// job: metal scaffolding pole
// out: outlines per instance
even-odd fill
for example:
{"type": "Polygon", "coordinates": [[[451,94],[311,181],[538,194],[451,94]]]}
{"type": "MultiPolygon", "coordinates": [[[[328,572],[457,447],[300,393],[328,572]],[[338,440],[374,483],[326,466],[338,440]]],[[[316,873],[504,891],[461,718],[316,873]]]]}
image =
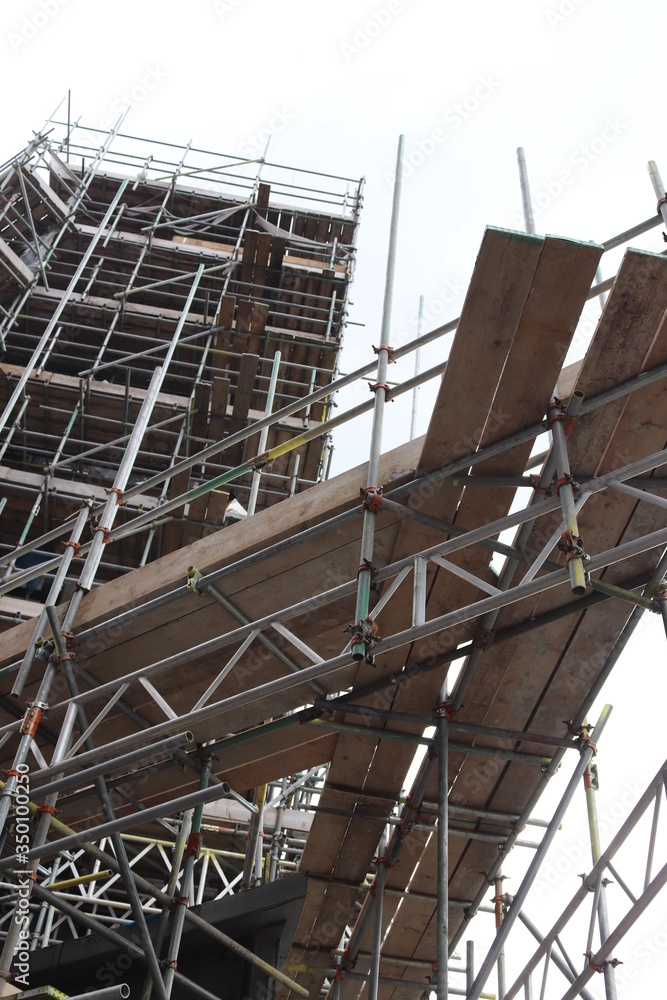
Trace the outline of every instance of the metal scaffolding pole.
{"type": "MultiPolygon", "coordinates": [[[[181,896],[175,901],[176,907],[173,918],[172,930],[164,977],[164,985],[167,998],[171,996],[185,919],[185,908],[191,904],[194,891],[194,866],[199,854],[203,808],[203,803],[199,803],[194,810],[191,826],[191,831],[185,853],[185,861],[181,887],[181,896]]],[[[200,774],[199,791],[207,789],[211,767],[211,755],[204,749],[202,753],[202,769],[200,774]]]]}
{"type": "MultiPolygon", "coordinates": [[[[584,772],[583,777],[586,799],[592,859],[594,866],[598,861],[602,853],[595,795],[598,787],[597,768],[593,769],[590,763],[584,772]]],[[[606,897],[606,886],[601,878],[599,886],[599,896],[597,910],[601,946],[605,945],[610,933],[610,925],[606,897]]],[[[605,993],[607,1000],[617,1000],[617,995],[614,965],[613,961],[607,961],[604,966],[605,993]]],[[[592,953],[589,949],[587,961],[592,957],[592,953]]]]}
{"type": "Polygon", "coordinates": [[[386,880],[387,862],[387,843],[386,834],[384,831],[378,845],[376,877],[374,884],[374,917],[371,967],[369,981],[369,1000],[378,1000],[380,973],[381,951],[383,935],[383,921],[384,893],[386,880]]]}
{"type": "Polygon", "coordinates": [[[441,702],[436,711],[437,781],[438,810],[437,833],[437,918],[436,957],[437,992],[438,1000],[448,1000],[449,926],[449,826],[448,801],[449,788],[448,766],[450,711],[446,686],[441,693],[441,702]]]}
{"type": "Polygon", "coordinates": [[[95,250],[104,230],[124,193],[129,181],[125,180],[120,184],[119,188],[83,256],[67,288],[63,293],[28,364],[25,368],[0,418],[0,431],[2,431],[33,370],[37,366],[41,353],[48,342],[90,258],[95,250]]]}
{"type": "MultiPolygon", "coordinates": [[[[281,358],[281,354],[278,350],[274,355],[265,409],[265,416],[270,416],[272,412],[281,358]]],[[[247,509],[248,516],[252,516],[255,511],[261,476],[261,471],[258,470],[253,473],[251,489],[247,509]]],[[[260,434],[258,452],[258,456],[262,455],[266,448],[269,426],[263,428],[260,434]]]]}
{"type": "Polygon", "coordinates": [[[382,320],[377,367],[377,381],[372,387],[374,394],[373,418],[367,479],[368,483],[363,493],[363,522],[360,561],[357,579],[358,585],[353,634],[352,652],[355,659],[362,659],[370,654],[372,643],[372,622],[369,629],[369,609],[371,585],[371,570],[373,554],[377,503],[381,496],[379,477],[384,407],[389,395],[389,388],[387,384],[387,371],[392,352],[389,343],[391,327],[391,319],[402,175],[402,164],[404,137],[400,135],[397,156],[382,320]]]}
{"type": "MultiPolygon", "coordinates": [[[[508,934],[522,908],[529,890],[558,829],[568,806],[586,768],[595,752],[595,747],[589,743],[582,743],[580,759],[541,842],[529,866],[525,876],[490,949],[480,968],[467,1000],[478,1000],[485,983],[503,947],[508,934]]],[[[596,742],[598,742],[611,712],[611,706],[607,705],[602,711],[594,730],[596,742]]]]}

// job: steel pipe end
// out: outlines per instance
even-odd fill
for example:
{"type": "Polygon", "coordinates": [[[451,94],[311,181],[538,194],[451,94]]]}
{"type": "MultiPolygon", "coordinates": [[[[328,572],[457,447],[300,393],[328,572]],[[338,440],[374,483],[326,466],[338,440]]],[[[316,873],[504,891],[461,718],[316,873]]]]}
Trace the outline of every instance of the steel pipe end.
{"type": "Polygon", "coordinates": [[[232,790],[228,783],[224,781],[222,781],[220,785],[220,788],[224,795],[228,795],[230,794],[232,790]]]}
{"type": "Polygon", "coordinates": [[[184,740],[188,743],[190,743],[194,742],[194,736],[192,732],[190,731],[184,731],[183,736],[184,740]]]}
{"type": "Polygon", "coordinates": [[[130,994],[130,986],[124,983],[119,985],[119,989],[120,997],[124,998],[128,998],[130,994]]]}

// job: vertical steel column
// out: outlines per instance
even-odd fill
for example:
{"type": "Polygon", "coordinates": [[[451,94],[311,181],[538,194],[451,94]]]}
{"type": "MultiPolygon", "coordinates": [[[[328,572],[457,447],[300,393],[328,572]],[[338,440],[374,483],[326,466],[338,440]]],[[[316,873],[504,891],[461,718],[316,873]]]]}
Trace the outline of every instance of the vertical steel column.
{"type": "MultiPolygon", "coordinates": [[[[22,921],[15,918],[11,921],[0,957],[0,996],[3,991],[10,973],[14,951],[18,943],[22,921]]],[[[63,722],[53,754],[51,763],[56,764],[64,758],[68,748],[76,715],[76,705],[70,704],[67,709],[65,718],[63,722]]],[[[57,798],[57,792],[47,798],[40,816],[34,838],[33,847],[43,846],[46,842],[51,821],[51,817],[57,798]]],[[[34,884],[34,878],[30,877],[26,866],[24,883],[27,889],[29,900],[34,884]]],[[[39,865],[39,858],[34,858],[30,866],[31,873],[37,873],[39,865]]]]}
{"type": "Polygon", "coordinates": [[[647,166],[655,194],[658,200],[657,210],[662,217],[664,223],[667,227],[667,193],[663,184],[658,167],[655,161],[651,160],[647,166]]]}
{"type": "MultiPolygon", "coordinates": [[[[270,416],[272,413],[281,357],[281,353],[277,350],[274,356],[264,416],[270,416]]],[[[247,510],[248,516],[252,516],[255,510],[261,476],[261,471],[258,470],[253,473],[249,500],[247,510]]],[[[262,429],[259,440],[258,455],[261,455],[265,451],[268,437],[268,426],[262,429]]]]}
{"type": "Polygon", "coordinates": [[[517,150],[517,157],[520,181],[522,201],[525,228],[527,233],[531,234],[535,234],[535,227],[531,197],[524,149],[520,146],[517,150]]]}
{"type": "Polygon", "coordinates": [[[270,853],[269,882],[273,882],[277,877],[277,873],[279,860],[283,817],[286,801],[285,793],[287,788],[287,778],[283,778],[281,793],[277,807],[276,814],[276,819],[270,853]]]}
{"type": "MultiPolygon", "coordinates": [[[[166,962],[166,967],[164,975],[164,985],[167,998],[170,997],[174,981],[185,918],[185,911],[189,904],[194,885],[194,867],[199,853],[202,819],[204,807],[204,802],[195,807],[192,822],[191,830],[186,851],[186,858],[184,867],[180,898],[176,901],[177,905],[174,916],[171,939],[166,962]]],[[[204,790],[208,785],[211,767],[211,757],[204,749],[203,763],[199,783],[199,790],[204,790]]]]}
{"type": "Polygon", "coordinates": [[[378,846],[377,869],[374,885],[375,905],[371,965],[369,981],[369,1000],[377,1000],[378,996],[383,922],[383,907],[386,878],[387,850],[387,841],[386,832],[383,833],[378,846]]]}
{"type": "Polygon", "coordinates": [[[241,891],[249,889],[253,886],[253,870],[256,866],[258,842],[263,838],[263,810],[266,794],[266,785],[258,786],[256,807],[250,820],[248,835],[248,844],[244,864],[241,891]]]}
{"type": "MultiPolygon", "coordinates": [[[[185,811],[182,818],[179,833],[174,845],[171,870],[165,890],[174,905],[173,898],[175,894],[180,868],[191,829],[192,819],[194,810],[192,808],[185,811]]],[[[159,919],[158,929],[155,938],[155,951],[158,958],[162,950],[168,922],[173,907],[163,906],[159,919]]],[[[152,992],[152,981],[149,970],[147,970],[140,1000],[149,1000],[152,992]]]]}
{"type": "MultiPolygon", "coordinates": [[[[566,553],[572,593],[582,597],[586,592],[583,542],[579,535],[574,499],[574,492],[567,451],[565,424],[566,415],[562,412],[559,404],[553,399],[549,405],[547,427],[551,430],[554,452],[556,456],[557,488],[561,504],[565,529],[562,536],[560,545],[566,553]]],[[[577,398],[576,389],[572,396],[577,398]]],[[[579,399],[584,397],[579,393],[579,399]]]]}
{"type": "MultiPolygon", "coordinates": [[[[576,788],[595,751],[594,746],[589,743],[583,742],[580,759],[557,807],[541,842],[531,862],[517,893],[514,897],[508,912],[484,961],[466,1000],[479,1000],[482,989],[491,972],[508,934],[517,918],[539,869],[558,829],[576,788]]],[[[597,743],[611,712],[611,706],[607,705],[603,708],[594,730],[597,743]]]]}
{"type": "MultiPolygon", "coordinates": [[[[503,891],[503,883],[504,879],[501,871],[499,869],[495,879],[495,895],[494,899],[495,909],[496,934],[500,933],[503,921],[503,906],[504,902],[503,891]]],[[[498,985],[497,994],[498,1000],[504,1000],[506,991],[505,970],[505,961],[504,948],[499,953],[497,963],[497,969],[498,985]]]]}
{"type": "Polygon", "coordinates": [[[446,688],[443,688],[441,704],[437,707],[436,736],[438,772],[437,783],[437,802],[438,808],[437,831],[437,993],[438,1000],[448,1000],[448,941],[449,933],[448,910],[449,904],[448,873],[448,738],[450,722],[446,688]]]}
{"type": "MultiPolygon", "coordinates": [[[[597,778],[597,772],[593,775],[590,762],[584,772],[583,778],[585,791],[593,865],[597,863],[602,853],[595,795],[598,787],[597,778]]],[[[597,908],[601,947],[610,935],[610,926],[606,898],[606,888],[602,879],[599,886],[599,896],[597,908]]],[[[615,969],[612,961],[609,959],[604,962],[604,970],[605,992],[607,1000],[617,1000],[617,993],[615,979],[615,969]]]]}
{"type": "Polygon", "coordinates": [[[466,943],[466,996],[472,987],[474,980],[474,941],[469,939],[466,943]]]}
{"type": "MultiPolygon", "coordinates": [[[[374,392],[374,406],[367,480],[367,491],[372,490],[375,497],[380,486],[379,474],[384,407],[388,397],[387,372],[391,351],[389,344],[401,187],[404,135],[399,138],[397,157],[383,308],[380,344],[378,349],[377,381],[372,388],[374,392]]],[[[354,629],[355,640],[352,646],[352,652],[355,659],[364,659],[370,652],[370,637],[367,633],[369,628],[368,623],[376,514],[365,500],[363,506],[363,524],[354,629]]]]}

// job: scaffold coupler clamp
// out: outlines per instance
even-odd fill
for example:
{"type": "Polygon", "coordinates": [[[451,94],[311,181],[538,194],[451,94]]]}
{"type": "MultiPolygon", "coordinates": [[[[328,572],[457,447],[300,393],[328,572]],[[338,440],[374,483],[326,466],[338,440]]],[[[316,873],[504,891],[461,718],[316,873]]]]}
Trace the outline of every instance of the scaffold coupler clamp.
{"type": "Polygon", "coordinates": [[[595,972],[602,974],[607,966],[615,968],[619,965],[623,964],[623,962],[614,958],[603,961],[600,966],[594,962],[592,950],[585,953],[588,964],[595,972]]]}
{"type": "Polygon", "coordinates": [[[437,718],[446,717],[449,723],[452,723],[456,715],[458,715],[461,710],[464,706],[462,705],[455,709],[453,707],[451,701],[439,702],[436,707],[435,714],[437,718]]]}
{"type": "Polygon", "coordinates": [[[19,732],[23,735],[27,735],[34,738],[41,719],[44,712],[48,711],[48,704],[45,702],[37,702],[28,705],[23,719],[19,727],[19,732]]]}
{"type": "Polygon", "coordinates": [[[382,350],[386,350],[388,355],[387,364],[396,363],[393,356],[394,352],[394,348],[388,344],[382,343],[377,347],[373,344],[372,347],[374,354],[379,355],[382,350]]]}
{"type": "Polygon", "coordinates": [[[360,495],[362,498],[362,508],[372,513],[377,513],[381,505],[383,497],[383,487],[368,486],[360,489],[360,495]]]}
{"type": "Polygon", "coordinates": [[[667,606],[667,589],[661,584],[652,596],[653,603],[655,607],[656,612],[662,613],[663,606],[667,606]]]}
{"type": "Polygon", "coordinates": [[[574,729],[570,720],[562,720],[567,727],[568,733],[576,737],[574,742],[581,752],[591,748],[594,756],[597,754],[597,745],[591,738],[591,727],[586,726],[582,726],[578,729],[574,729]]]}
{"type": "Polygon", "coordinates": [[[364,557],[362,562],[357,569],[357,581],[361,573],[366,571],[370,573],[370,589],[377,592],[377,580],[376,582],[377,569],[368,558],[364,557]]]}
{"type": "Polygon", "coordinates": [[[381,637],[378,633],[378,627],[376,622],[369,616],[364,620],[352,625],[346,627],[345,631],[351,633],[353,637],[353,644],[363,644],[366,650],[365,661],[375,667],[375,661],[371,651],[373,647],[377,642],[381,641],[381,637]]]}
{"type": "Polygon", "coordinates": [[[585,563],[591,559],[585,551],[582,538],[573,534],[571,530],[567,530],[562,532],[559,542],[557,544],[558,549],[565,553],[566,560],[566,564],[574,558],[581,558],[585,563]]]}
{"type": "Polygon", "coordinates": [[[537,474],[530,474],[529,476],[530,486],[535,492],[545,496],[545,497],[549,497],[553,496],[553,476],[551,483],[547,486],[543,488],[540,484],[541,476],[537,474]]]}
{"type": "Polygon", "coordinates": [[[392,402],[391,391],[391,387],[387,383],[381,382],[371,383],[369,386],[370,391],[373,393],[377,392],[379,389],[383,389],[385,394],[385,402],[392,402]]]}
{"type": "Polygon", "coordinates": [[[562,487],[568,485],[572,488],[573,494],[579,493],[580,488],[579,484],[574,479],[570,473],[565,473],[562,477],[557,480],[554,486],[555,493],[559,495],[562,487]]]}
{"type": "Polygon", "coordinates": [[[200,582],[203,578],[203,575],[193,564],[186,569],[186,587],[190,592],[195,594],[203,598],[204,594],[200,586],[200,582]]]}

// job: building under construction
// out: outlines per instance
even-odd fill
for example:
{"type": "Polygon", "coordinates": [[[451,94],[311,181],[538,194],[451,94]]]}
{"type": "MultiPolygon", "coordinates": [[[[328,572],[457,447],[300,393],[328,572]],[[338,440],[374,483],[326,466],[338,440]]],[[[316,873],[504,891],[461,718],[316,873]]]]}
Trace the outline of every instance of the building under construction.
{"type": "Polygon", "coordinates": [[[1,739],[4,773],[1,796],[0,981],[12,995],[50,987],[66,995],[254,999],[281,996],[416,1000],[434,990],[440,997],[590,997],[594,975],[613,998],[617,944],[667,881],[658,853],[665,771],[656,776],[610,846],[598,843],[593,765],[609,710],[591,720],[589,712],[643,613],[667,616],[666,592],[667,258],[628,248],[614,280],[595,283],[601,256],[661,222],[667,206],[656,168],[658,214],[604,245],[490,228],[484,233],[460,318],[397,348],[391,347],[390,318],[401,173],[399,148],[383,322],[364,368],[342,376],[338,371],[363,193],[362,182],[99,131],[52,122],[0,170],[0,501],[1,739]],[[595,862],[563,916],[532,925],[523,903],[573,793],[585,784],[595,862]],[[385,403],[431,377],[441,382],[426,435],[382,453],[385,403]],[[365,410],[373,414],[368,463],[329,479],[332,431],[365,410]],[[453,332],[446,362],[390,388],[391,362],[453,332]],[[585,302],[604,292],[608,298],[585,358],[565,363],[585,302]],[[505,976],[504,941],[518,920],[535,936],[535,952],[514,982],[505,976]],[[613,864],[647,811],[653,815],[639,882],[613,864]],[[561,766],[569,776],[559,806],[547,822],[531,815],[549,779],[561,766]],[[504,890],[502,869],[513,846],[527,843],[532,863],[512,897],[504,890]],[[369,401],[334,416],[336,391],[370,378],[369,401]],[[589,936],[572,956],[562,940],[567,921],[584,905],[589,936]],[[496,920],[488,954],[474,956],[471,920],[496,920]]]}

